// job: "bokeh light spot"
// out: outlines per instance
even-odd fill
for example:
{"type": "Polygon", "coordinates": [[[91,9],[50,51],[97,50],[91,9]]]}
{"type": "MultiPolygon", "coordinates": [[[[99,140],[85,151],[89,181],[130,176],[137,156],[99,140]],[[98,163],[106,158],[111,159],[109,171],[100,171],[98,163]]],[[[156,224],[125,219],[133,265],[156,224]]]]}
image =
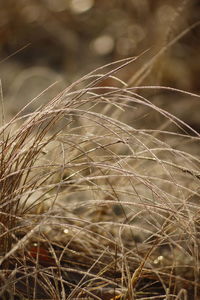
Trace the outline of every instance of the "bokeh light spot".
{"type": "Polygon", "coordinates": [[[71,0],[70,7],[70,8],[74,13],[79,14],[83,13],[89,10],[93,7],[94,3],[94,0],[71,0]]]}
{"type": "Polygon", "coordinates": [[[107,55],[113,51],[114,47],[114,39],[109,35],[104,35],[97,37],[93,42],[92,40],[91,46],[94,51],[97,55],[107,55]]]}

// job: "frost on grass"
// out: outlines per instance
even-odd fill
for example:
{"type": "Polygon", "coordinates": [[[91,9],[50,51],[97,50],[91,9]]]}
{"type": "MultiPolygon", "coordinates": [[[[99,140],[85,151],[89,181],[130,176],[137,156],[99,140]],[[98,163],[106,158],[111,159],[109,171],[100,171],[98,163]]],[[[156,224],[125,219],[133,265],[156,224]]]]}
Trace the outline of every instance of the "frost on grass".
{"type": "Polygon", "coordinates": [[[199,96],[163,87],[129,87],[115,76],[117,71],[133,60],[128,59],[94,71],[70,86],[47,104],[28,115],[24,115],[22,111],[1,128],[1,196],[0,227],[1,241],[0,250],[1,276],[0,299],[9,295],[18,299],[74,299],[82,298],[91,299],[146,299],[150,297],[154,299],[186,299],[190,297],[198,297],[200,293],[199,279],[199,197],[200,163],[199,156],[192,153],[199,147],[199,134],[182,121],[152,103],[142,95],[144,89],[163,89],[170,93],[184,94],[190,98],[199,96]],[[110,77],[114,86],[105,86],[104,81],[110,77]],[[152,123],[142,116],[143,112],[150,114],[152,123]]]}

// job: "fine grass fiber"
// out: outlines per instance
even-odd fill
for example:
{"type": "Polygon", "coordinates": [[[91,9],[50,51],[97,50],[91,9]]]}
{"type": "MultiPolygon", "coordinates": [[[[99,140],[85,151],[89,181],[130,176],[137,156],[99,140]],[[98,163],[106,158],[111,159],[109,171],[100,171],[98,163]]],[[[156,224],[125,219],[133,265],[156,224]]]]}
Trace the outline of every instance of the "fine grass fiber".
{"type": "MultiPolygon", "coordinates": [[[[149,90],[156,92],[161,90],[169,97],[173,94],[199,100],[198,95],[166,87],[130,87],[117,77],[117,71],[133,62],[136,58],[130,58],[107,65],[92,72],[71,85],[48,103],[29,114],[25,114],[27,106],[8,122],[4,122],[0,130],[1,140],[0,173],[1,198],[0,207],[0,260],[1,266],[0,277],[0,299],[116,299],[200,299],[199,265],[200,197],[199,185],[200,177],[200,160],[198,151],[200,134],[188,125],[146,98],[149,90]],[[113,85],[105,86],[106,79],[110,79],[113,85]]],[[[27,105],[40,100],[41,94],[27,105]]]]}

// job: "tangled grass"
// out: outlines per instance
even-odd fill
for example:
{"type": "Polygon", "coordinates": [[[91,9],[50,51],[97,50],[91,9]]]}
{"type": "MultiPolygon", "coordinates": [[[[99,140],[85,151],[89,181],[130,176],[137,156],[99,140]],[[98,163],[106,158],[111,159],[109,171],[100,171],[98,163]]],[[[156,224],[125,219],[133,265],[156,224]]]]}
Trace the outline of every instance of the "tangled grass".
{"type": "Polygon", "coordinates": [[[200,160],[196,150],[199,146],[199,133],[171,114],[156,106],[142,95],[144,89],[162,89],[169,93],[185,94],[190,98],[199,96],[163,87],[129,87],[115,76],[116,71],[135,60],[131,58],[98,69],[71,85],[47,104],[32,113],[24,115],[25,108],[1,127],[0,182],[1,187],[0,234],[0,251],[1,275],[0,299],[177,299],[200,299],[199,266],[199,249],[200,211],[199,200],[200,160]],[[154,124],[146,123],[146,119],[138,116],[137,111],[148,112],[154,124]],[[116,83],[112,86],[105,86],[104,81],[109,78],[116,83]]]}

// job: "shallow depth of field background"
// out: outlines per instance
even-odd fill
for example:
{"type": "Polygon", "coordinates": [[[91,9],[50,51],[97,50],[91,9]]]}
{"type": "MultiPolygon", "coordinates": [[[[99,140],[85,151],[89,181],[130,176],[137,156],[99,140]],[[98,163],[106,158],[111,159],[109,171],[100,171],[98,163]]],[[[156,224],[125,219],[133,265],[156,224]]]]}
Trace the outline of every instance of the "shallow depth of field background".
{"type": "MultiPolygon", "coordinates": [[[[29,101],[51,85],[55,83],[45,94],[41,96],[38,105],[50,100],[54,96],[72,82],[93,69],[106,63],[131,56],[136,56],[147,50],[137,61],[118,74],[123,80],[128,81],[156,54],[180,33],[200,20],[200,6],[199,1],[141,0],[46,0],[37,1],[26,0],[9,0],[0,2],[0,76],[2,84],[6,115],[7,119],[14,115],[29,101]]],[[[139,85],[163,85],[198,93],[200,89],[199,73],[200,67],[200,26],[197,25],[187,33],[159,57],[151,67],[151,72],[139,85]]],[[[175,94],[151,91],[145,93],[148,99],[186,121],[196,130],[200,130],[199,110],[200,106],[198,100],[175,94]]],[[[143,121],[148,123],[143,125],[152,127],[144,117],[143,121]]],[[[30,112],[36,107],[29,107],[30,112]]],[[[108,81],[104,84],[113,84],[108,81]]],[[[132,85],[139,83],[133,81],[132,85]]]]}

